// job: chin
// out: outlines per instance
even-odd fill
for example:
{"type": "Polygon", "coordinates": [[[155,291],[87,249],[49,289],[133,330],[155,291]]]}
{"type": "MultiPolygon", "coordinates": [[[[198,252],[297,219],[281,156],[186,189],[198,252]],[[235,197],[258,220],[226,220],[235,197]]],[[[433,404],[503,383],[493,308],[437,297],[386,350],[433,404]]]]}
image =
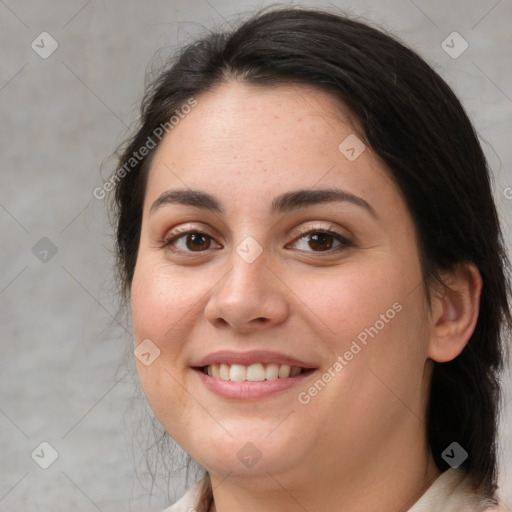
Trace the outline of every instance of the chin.
{"type": "Polygon", "coordinates": [[[248,426],[246,420],[238,423],[236,432],[234,420],[230,425],[236,433],[231,436],[224,430],[217,428],[213,431],[209,430],[208,434],[199,433],[198,439],[194,440],[189,439],[181,445],[198,463],[211,473],[223,476],[256,478],[261,476],[268,480],[268,473],[277,474],[286,472],[295,467],[311,452],[312,448],[308,450],[309,445],[301,434],[299,429],[292,429],[298,433],[296,437],[291,435],[289,423],[280,433],[275,423],[270,424],[261,422],[260,428],[243,428],[248,426]]]}

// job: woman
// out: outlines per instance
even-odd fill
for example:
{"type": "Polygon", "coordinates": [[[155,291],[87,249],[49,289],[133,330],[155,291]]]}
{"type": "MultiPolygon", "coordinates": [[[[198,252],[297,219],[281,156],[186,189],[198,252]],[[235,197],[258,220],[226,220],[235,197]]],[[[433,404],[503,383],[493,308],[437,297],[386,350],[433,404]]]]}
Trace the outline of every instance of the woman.
{"type": "Polygon", "coordinates": [[[508,268],[484,154],[462,106],[442,79],[419,57],[390,36],[359,22],[324,12],[286,8],[258,15],[232,32],[211,35],[192,44],[160,75],[143,100],[141,125],[124,150],[112,182],[116,184],[117,244],[120,277],[132,310],[138,371],[149,404],[171,437],[206,470],[206,477],[169,510],[243,511],[481,511],[497,506],[496,426],[505,335],[510,327],[508,268]]]}

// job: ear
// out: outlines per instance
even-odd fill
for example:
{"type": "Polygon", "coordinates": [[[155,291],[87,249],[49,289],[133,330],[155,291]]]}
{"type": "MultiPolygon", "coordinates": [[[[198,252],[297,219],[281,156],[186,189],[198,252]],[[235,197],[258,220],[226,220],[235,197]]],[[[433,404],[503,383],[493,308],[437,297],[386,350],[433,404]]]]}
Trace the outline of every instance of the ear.
{"type": "Polygon", "coordinates": [[[433,295],[432,302],[432,331],[428,346],[428,357],[438,362],[445,362],[453,360],[462,352],[474,331],[477,322],[482,284],[482,279],[477,268],[473,263],[461,262],[452,270],[440,274],[447,287],[441,286],[433,295]]]}

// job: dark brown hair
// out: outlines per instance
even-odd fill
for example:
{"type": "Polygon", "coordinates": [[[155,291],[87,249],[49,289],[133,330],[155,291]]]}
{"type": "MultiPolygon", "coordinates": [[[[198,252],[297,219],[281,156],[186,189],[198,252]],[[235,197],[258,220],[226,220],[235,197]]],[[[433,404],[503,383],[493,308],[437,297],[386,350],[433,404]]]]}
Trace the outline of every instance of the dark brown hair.
{"type": "MultiPolygon", "coordinates": [[[[439,272],[451,268],[459,262],[474,262],[482,276],[483,284],[478,321],[474,332],[462,353],[451,362],[434,363],[426,421],[426,431],[431,451],[439,469],[443,471],[449,467],[440,455],[455,440],[470,454],[463,464],[483,496],[491,498],[496,490],[497,474],[497,422],[500,394],[499,373],[503,365],[505,343],[512,323],[509,308],[509,267],[492,193],[486,160],[472,125],[459,101],[444,80],[420,57],[390,35],[350,18],[316,10],[288,8],[267,11],[254,16],[233,31],[209,34],[186,47],[161,73],[148,89],[142,104],[140,126],[120,157],[118,171],[144,145],[157,127],[167,122],[176,110],[203,92],[234,79],[267,86],[283,83],[299,84],[322,88],[348,108],[359,127],[361,137],[386,165],[405,200],[417,228],[426,296],[430,304],[430,283],[440,279],[439,272]]],[[[123,291],[128,294],[133,276],[139,242],[146,179],[155,147],[117,182],[115,191],[118,267],[123,291]]],[[[203,509],[211,502],[211,489],[206,485],[203,509]]]]}

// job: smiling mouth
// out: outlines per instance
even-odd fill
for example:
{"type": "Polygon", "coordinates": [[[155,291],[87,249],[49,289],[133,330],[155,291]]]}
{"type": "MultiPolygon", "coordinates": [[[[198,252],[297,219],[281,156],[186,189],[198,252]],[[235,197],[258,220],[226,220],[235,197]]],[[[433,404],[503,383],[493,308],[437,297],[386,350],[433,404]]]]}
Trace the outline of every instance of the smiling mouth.
{"type": "Polygon", "coordinates": [[[201,372],[211,377],[226,381],[243,382],[245,381],[254,382],[268,381],[280,379],[289,379],[315,370],[312,368],[305,368],[283,364],[264,364],[260,363],[252,364],[247,366],[239,364],[229,364],[223,363],[221,364],[214,364],[197,368],[201,372]]]}

